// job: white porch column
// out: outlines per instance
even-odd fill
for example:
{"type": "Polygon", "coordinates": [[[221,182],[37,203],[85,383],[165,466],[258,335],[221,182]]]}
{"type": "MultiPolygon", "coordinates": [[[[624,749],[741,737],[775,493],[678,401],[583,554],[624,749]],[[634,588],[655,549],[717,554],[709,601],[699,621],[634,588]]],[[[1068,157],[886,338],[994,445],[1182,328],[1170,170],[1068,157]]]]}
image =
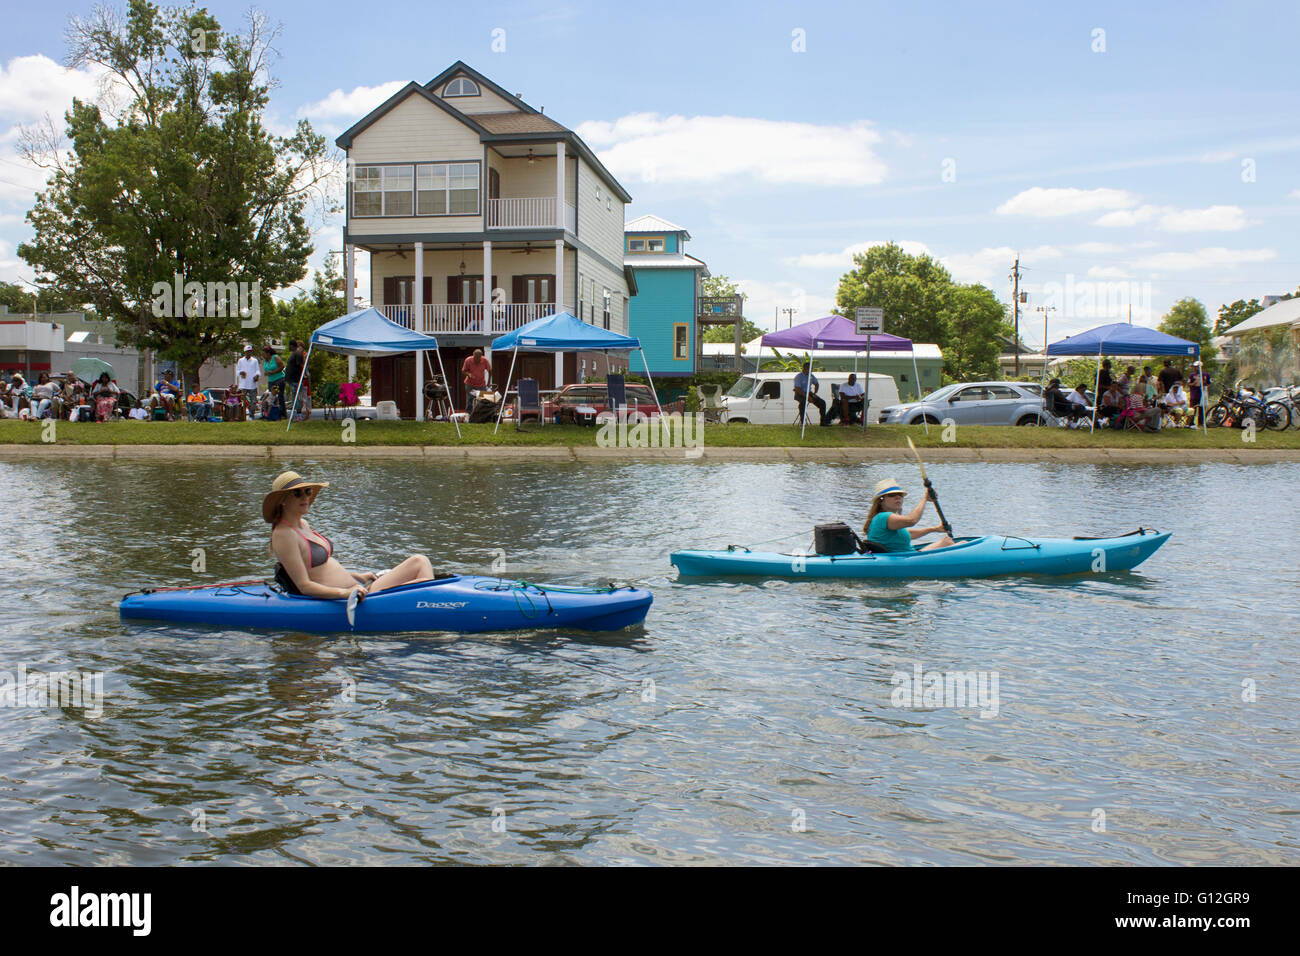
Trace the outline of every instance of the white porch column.
{"type": "MultiPolygon", "coordinates": [[[[491,240],[483,240],[483,330],[490,335],[494,333],[492,309],[494,290],[492,286],[492,245],[491,240]]],[[[490,358],[490,343],[485,349],[485,356],[490,358]]]]}
{"type": "Polygon", "coordinates": [[[565,143],[562,141],[557,144],[556,169],[556,227],[562,230],[565,228],[565,198],[566,162],[565,143]]]}
{"type": "MultiPolygon", "coordinates": [[[[564,311],[564,241],[558,238],[555,242],[555,312],[564,311]]],[[[563,386],[563,353],[558,351],[555,355],[555,388],[563,386]]],[[[562,156],[563,144],[559,144],[562,156]]]]}
{"type": "MultiPolygon", "coordinates": [[[[423,243],[418,241],[414,243],[414,311],[412,328],[419,332],[424,333],[423,300],[423,276],[424,272],[423,251],[423,243]]],[[[415,356],[415,420],[423,422],[425,405],[423,392],[424,380],[424,353],[418,351],[415,356]]]]}
{"type": "MultiPolygon", "coordinates": [[[[355,280],[355,245],[345,243],[344,250],[344,273],[345,287],[344,302],[345,314],[350,314],[355,308],[354,286],[355,280]]],[[[356,381],[356,356],[349,355],[347,365],[349,381],[356,381]]]]}

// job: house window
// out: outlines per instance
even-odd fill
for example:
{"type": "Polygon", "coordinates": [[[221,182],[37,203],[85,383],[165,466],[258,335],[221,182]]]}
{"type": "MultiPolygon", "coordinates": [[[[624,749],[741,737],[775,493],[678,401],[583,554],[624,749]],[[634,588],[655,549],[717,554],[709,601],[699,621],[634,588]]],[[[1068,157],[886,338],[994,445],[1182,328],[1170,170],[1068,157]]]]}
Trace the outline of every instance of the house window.
{"type": "Polygon", "coordinates": [[[458,76],[448,83],[444,90],[444,97],[465,96],[475,96],[480,95],[480,90],[476,83],[464,76],[458,76]]]}
{"type": "Polygon", "coordinates": [[[662,238],[653,238],[647,240],[647,251],[660,253],[664,252],[665,246],[665,240],[662,238]]]}
{"type": "Polygon", "coordinates": [[[603,288],[603,323],[606,330],[611,329],[611,305],[612,297],[609,289],[603,288]]]}
{"type": "Polygon", "coordinates": [[[412,216],[412,167],[408,165],[397,166],[363,166],[357,168],[353,190],[353,214],[358,217],[369,216],[412,216]]]}
{"type": "Polygon", "coordinates": [[[645,239],[629,239],[628,252],[645,252],[645,239]]]}
{"type": "Polygon", "coordinates": [[[688,358],[688,324],[684,323],[674,324],[674,360],[684,360],[688,358]]]}
{"type": "Polygon", "coordinates": [[[479,168],[477,163],[458,163],[454,164],[422,164],[416,167],[416,182],[418,197],[418,215],[473,215],[477,213],[479,202],[479,168]]]}

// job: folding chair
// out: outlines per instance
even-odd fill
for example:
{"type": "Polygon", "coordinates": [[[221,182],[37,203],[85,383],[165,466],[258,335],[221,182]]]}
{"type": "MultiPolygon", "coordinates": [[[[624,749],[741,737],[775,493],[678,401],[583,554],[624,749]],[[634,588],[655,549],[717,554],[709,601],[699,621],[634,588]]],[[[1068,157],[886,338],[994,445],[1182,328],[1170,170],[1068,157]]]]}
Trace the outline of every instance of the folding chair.
{"type": "Polygon", "coordinates": [[[619,410],[627,406],[625,377],[621,375],[608,375],[606,379],[607,407],[617,418],[619,410]]]}
{"type": "Polygon", "coordinates": [[[696,391],[700,401],[700,406],[706,423],[720,423],[725,406],[721,401],[722,387],[716,384],[696,386],[696,391]]]}
{"type": "Polygon", "coordinates": [[[516,422],[522,424],[525,414],[535,414],[539,421],[544,424],[545,418],[540,396],[539,384],[536,379],[524,378],[518,381],[517,390],[517,399],[516,422]]]}

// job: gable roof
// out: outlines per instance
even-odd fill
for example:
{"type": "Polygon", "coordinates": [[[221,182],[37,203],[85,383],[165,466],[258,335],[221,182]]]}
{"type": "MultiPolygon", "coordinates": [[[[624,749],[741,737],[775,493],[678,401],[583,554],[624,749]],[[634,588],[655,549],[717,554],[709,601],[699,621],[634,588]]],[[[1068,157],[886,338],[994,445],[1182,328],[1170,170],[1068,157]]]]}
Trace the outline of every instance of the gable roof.
{"type": "Polygon", "coordinates": [[[458,60],[424,85],[429,91],[435,91],[459,74],[465,75],[481,85],[486,87],[499,96],[509,102],[521,111],[540,115],[538,111],[485,76],[467,65],[462,60],[458,60]]]}
{"type": "Polygon", "coordinates": [[[619,197],[623,203],[632,203],[632,198],[576,133],[551,119],[459,60],[423,86],[413,80],[335,139],[335,144],[342,149],[349,149],[357,136],[410,96],[418,94],[477,133],[481,142],[525,142],[531,139],[541,142],[566,141],[580,155],[619,197]],[[518,113],[465,114],[444,100],[435,89],[458,74],[463,74],[484,85],[519,109],[518,113]]]}
{"type": "Polygon", "coordinates": [[[344,149],[350,148],[354,138],[412,95],[418,95],[466,125],[482,136],[488,134],[487,130],[476,121],[445,102],[441,97],[412,81],[335,139],[336,145],[344,149]]]}
{"type": "Polygon", "coordinates": [[[684,238],[689,240],[691,237],[685,228],[654,215],[647,214],[630,221],[625,226],[625,233],[646,233],[679,232],[684,234],[684,238]]]}

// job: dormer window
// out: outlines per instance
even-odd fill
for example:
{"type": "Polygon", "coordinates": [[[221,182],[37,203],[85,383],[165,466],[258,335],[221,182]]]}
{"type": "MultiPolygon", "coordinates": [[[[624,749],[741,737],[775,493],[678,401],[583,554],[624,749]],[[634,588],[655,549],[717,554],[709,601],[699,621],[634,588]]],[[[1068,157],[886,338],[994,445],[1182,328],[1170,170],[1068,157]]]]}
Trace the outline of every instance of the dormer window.
{"type": "Polygon", "coordinates": [[[458,76],[449,82],[444,89],[444,97],[469,96],[480,96],[480,90],[477,84],[465,76],[458,76]]]}
{"type": "Polygon", "coordinates": [[[665,242],[663,238],[651,238],[647,240],[647,252],[656,253],[662,253],[665,249],[665,242]]]}
{"type": "Polygon", "coordinates": [[[645,239],[629,239],[629,252],[645,252],[645,239]]]}

